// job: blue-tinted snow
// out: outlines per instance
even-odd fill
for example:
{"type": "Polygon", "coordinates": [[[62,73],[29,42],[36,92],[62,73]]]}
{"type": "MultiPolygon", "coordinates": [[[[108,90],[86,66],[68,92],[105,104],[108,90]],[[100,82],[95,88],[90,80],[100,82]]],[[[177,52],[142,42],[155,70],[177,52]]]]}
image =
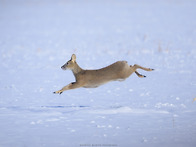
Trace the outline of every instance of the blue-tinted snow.
{"type": "Polygon", "coordinates": [[[23,146],[34,147],[53,147],[110,146],[128,147],[133,146],[161,147],[165,146],[190,147],[196,145],[196,103],[192,102],[196,95],[196,66],[196,2],[192,0],[152,0],[148,1],[142,0],[110,0],[80,1],[58,0],[54,1],[38,0],[2,1],[0,3],[0,88],[1,92],[0,99],[0,147],[19,147],[23,146]],[[55,95],[51,92],[58,90],[67,84],[74,81],[74,77],[70,71],[63,71],[59,68],[71,57],[72,53],[76,53],[78,65],[86,69],[100,68],[119,60],[127,60],[130,65],[136,64],[157,69],[152,72],[138,71],[148,77],[141,79],[134,74],[124,82],[112,82],[95,89],[78,89],[65,92],[61,95],[55,95]]]}

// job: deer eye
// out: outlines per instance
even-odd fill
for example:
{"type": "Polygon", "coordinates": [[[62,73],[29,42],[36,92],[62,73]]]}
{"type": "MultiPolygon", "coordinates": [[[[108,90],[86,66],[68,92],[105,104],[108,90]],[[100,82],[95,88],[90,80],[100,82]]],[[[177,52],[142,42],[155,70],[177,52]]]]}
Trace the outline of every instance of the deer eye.
{"type": "Polygon", "coordinates": [[[71,61],[70,59],[66,64],[69,65],[71,61]]]}

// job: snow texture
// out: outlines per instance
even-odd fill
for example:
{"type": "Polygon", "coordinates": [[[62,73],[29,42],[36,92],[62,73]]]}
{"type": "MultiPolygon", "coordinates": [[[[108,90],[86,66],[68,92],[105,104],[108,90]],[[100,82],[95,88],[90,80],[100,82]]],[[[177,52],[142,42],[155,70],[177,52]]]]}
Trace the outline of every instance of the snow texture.
{"type": "Polygon", "coordinates": [[[0,92],[0,147],[109,147],[196,147],[196,102],[192,102],[196,95],[196,18],[196,0],[190,0],[92,0],[77,0],[73,1],[69,0],[0,0],[0,92]],[[51,93],[74,81],[74,77],[70,71],[64,71],[59,68],[70,59],[72,53],[76,53],[78,64],[85,69],[95,69],[103,67],[119,60],[126,60],[130,65],[137,64],[155,69],[155,71],[149,72],[138,70],[141,74],[146,74],[147,78],[139,78],[134,74],[122,82],[112,82],[94,89],[87,89],[83,88],[67,91],[60,95],[51,93]]]}

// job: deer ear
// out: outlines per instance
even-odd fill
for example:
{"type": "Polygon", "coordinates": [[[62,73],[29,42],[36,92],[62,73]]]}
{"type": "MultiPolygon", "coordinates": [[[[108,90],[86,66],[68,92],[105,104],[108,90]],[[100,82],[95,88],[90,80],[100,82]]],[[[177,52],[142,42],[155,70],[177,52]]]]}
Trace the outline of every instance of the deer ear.
{"type": "Polygon", "coordinates": [[[76,60],[76,55],[74,53],[71,58],[71,59],[74,63],[76,60]]]}

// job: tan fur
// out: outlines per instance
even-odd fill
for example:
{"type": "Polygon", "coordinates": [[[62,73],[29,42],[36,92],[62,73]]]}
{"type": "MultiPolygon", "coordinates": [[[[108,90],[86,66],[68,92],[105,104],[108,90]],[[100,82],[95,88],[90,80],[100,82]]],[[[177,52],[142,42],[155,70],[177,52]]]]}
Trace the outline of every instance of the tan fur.
{"type": "Polygon", "coordinates": [[[127,78],[134,72],[136,73],[138,77],[145,77],[137,72],[137,71],[135,70],[139,68],[147,71],[151,71],[154,69],[146,68],[142,67],[136,64],[133,66],[128,65],[126,61],[118,61],[106,67],[100,69],[94,70],[84,70],[81,68],[79,66],[76,61],[76,56],[77,55],[73,54],[70,60],[65,64],[61,67],[64,70],[68,69],[72,70],[76,80],[76,82],[71,83],[60,90],[53,93],[57,93],[61,94],[63,91],[73,89],[82,87],[87,88],[94,88],[111,81],[115,81],[120,80],[118,81],[124,80],[127,78]]]}

